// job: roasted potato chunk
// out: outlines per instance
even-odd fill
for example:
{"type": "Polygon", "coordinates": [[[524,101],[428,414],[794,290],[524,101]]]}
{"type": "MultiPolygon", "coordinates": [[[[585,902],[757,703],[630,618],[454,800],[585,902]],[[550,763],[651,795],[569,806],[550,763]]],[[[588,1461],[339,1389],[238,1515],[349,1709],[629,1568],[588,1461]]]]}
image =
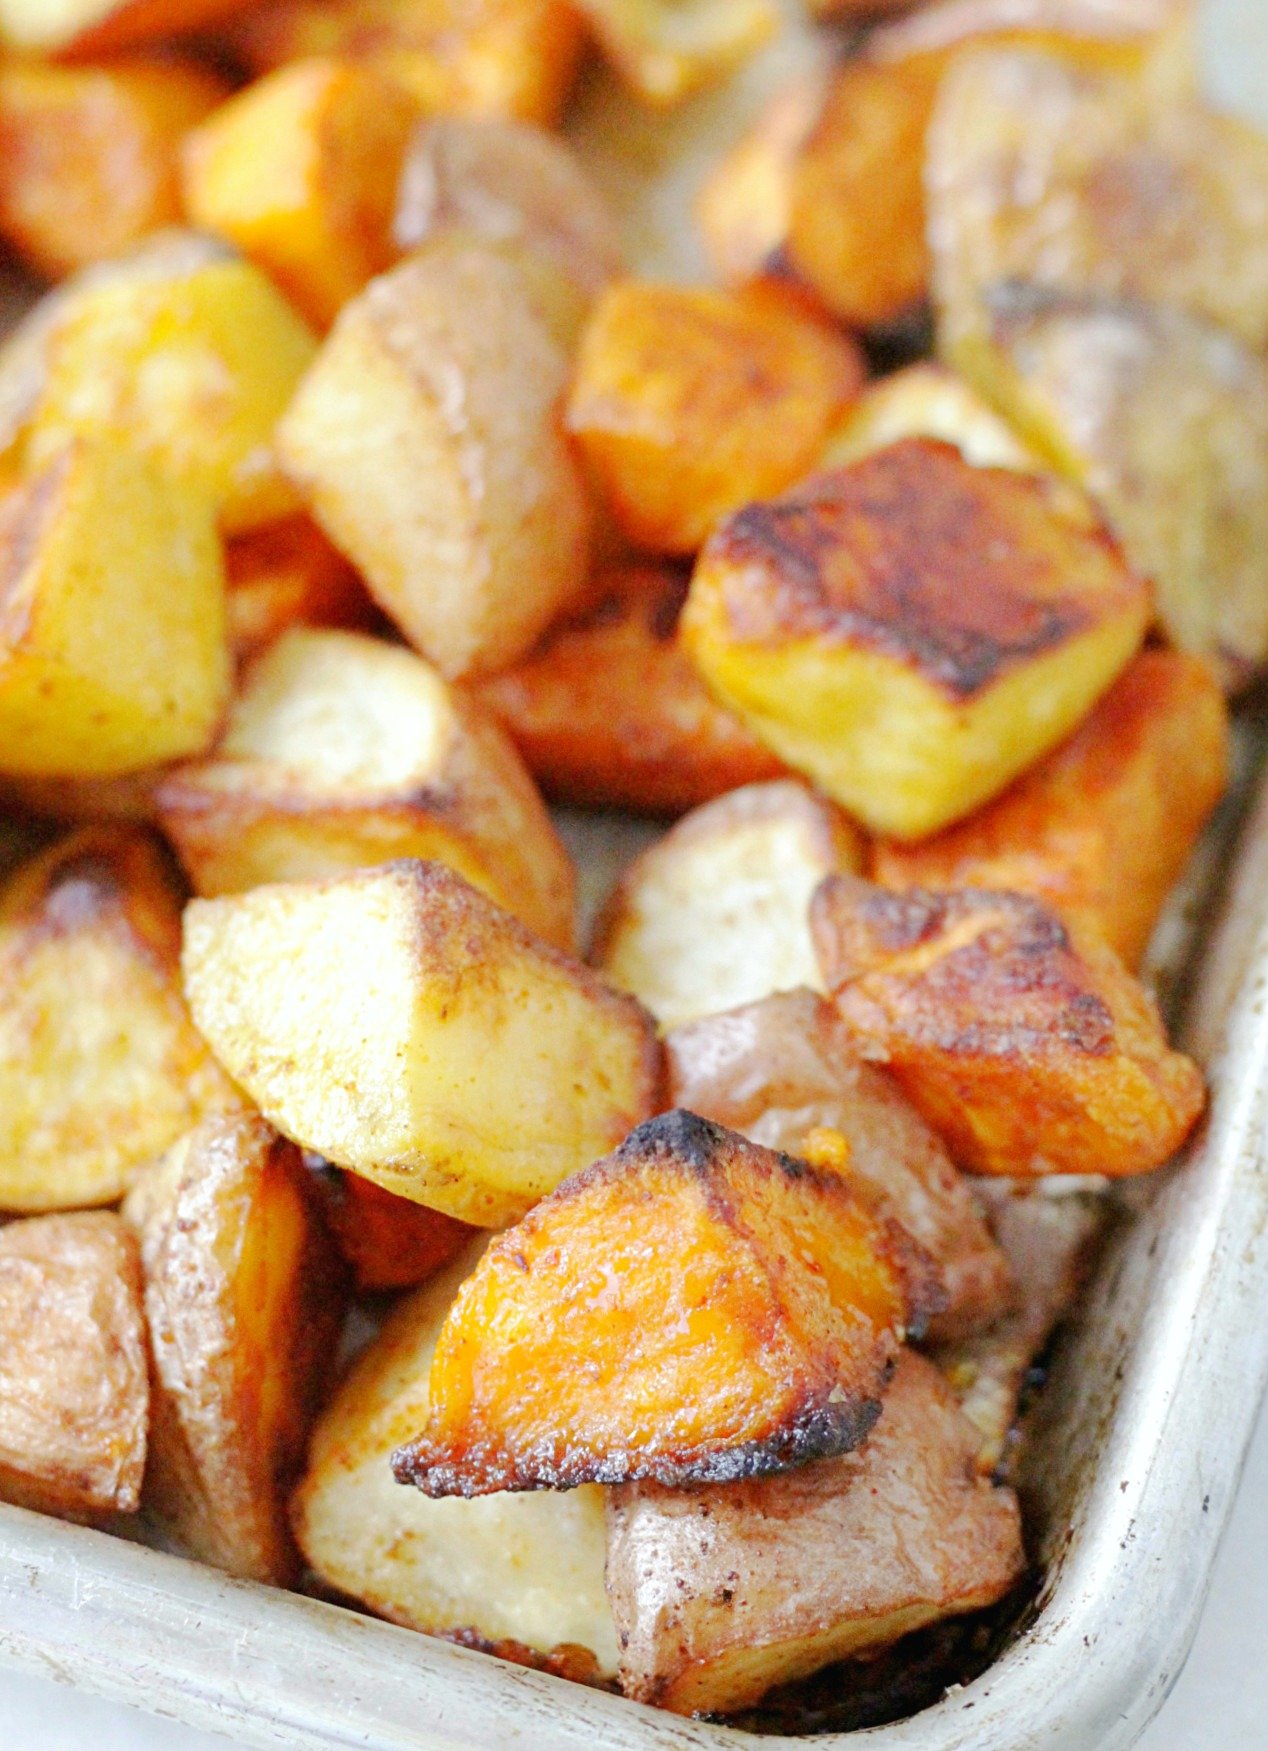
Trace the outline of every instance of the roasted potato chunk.
{"type": "Polygon", "coordinates": [[[846,1029],[829,1004],[808,990],[783,994],[678,1027],[666,1039],[670,1102],[782,1153],[830,1166],[833,1154],[855,1179],[864,1181],[935,1261],[946,1298],[945,1309],[930,1321],[929,1334],[935,1339],[968,1332],[997,1319],[1011,1304],[1012,1286],[1007,1265],[966,1182],[954,1167],[940,1139],[885,1073],[861,1061],[852,1049],[846,1029]]]}
{"type": "Polygon", "coordinates": [[[142,835],[120,828],[90,828],[64,839],[20,868],[0,892],[0,1209],[39,1212],[110,1203],[119,1198],[138,1169],[205,1114],[233,1109],[240,1101],[190,1022],[179,988],[180,896],[156,847],[142,835]]]}
{"type": "Polygon", "coordinates": [[[223,1064],[277,1128],[305,1147],[402,1195],[478,1226],[498,1227],[517,1219],[544,1193],[611,1147],[657,1105],[661,1067],[649,1020],[636,1003],[608,988],[588,969],[539,941],[454,873],[438,864],[405,861],[326,882],[279,884],[238,896],[192,902],[185,915],[184,979],[196,1022],[223,1064]]]}
{"type": "Polygon", "coordinates": [[[1163,906],[1227,784],[1229,755],[1228,712],[1210,666],[1195,658],[1163,650],[1147,650],[1135,659],[1074,736],[982,811],[917,847],[877,843],[872,858],[873,880],[890,889],[1007,889],[1036,895],[1061,913],[1097,928],[1129,968],[1138,966],[1163,906]]]}
{"type": "Polygon", "coordinates": [[[239,666],[255,657],[293,626],[306,625],[370,631],[381,625],[377,611],[353,570],[310,519],[301,515],[262,528],[226,544],[227,597],[226,602],[230,647],[239,666]]]}
{"type": "Polygon", "coordinates": [[[986,891],[889,893],[849,877],[833,877],[821,888],[812,906],[812,922],[825,980],[855,1048],[865,1059],[886,1065],[925,1118],[941,1133],[959,1164],[972,1172],[1020,1177],[1056,1173],[1125,1176],[1162,1166],[1182,1145],[1206,1105],[1203,1077],[1191,1060],[1169,1049],[1156,1007],[1097,933],[1066,925],[1041,902],[1020,894],[986,891]]]}
{"type": "Polygon", "coordinates": [[[587,579],[589,512],[583,488],[557,417],[568,361],[533,300],[533,284],[520,265],[489,245],[442,239],[378,280],[345,309],[279,430],[281,457],[318,522],[360,571],[375,598],[415,644],[449,677],[498,670],[525,654],[551,621],[583,593],[587,579]]]}
{"type": "Polygon", "coordinates": [[[154,789],[168,768],[150,768],[115,778],[51,778],[0,776],[0,797],[20,813],[71,824],[124,822],[136,825],[158,825],[154,789]]]}
{"type": "Polygon", "coordinates": [[[636,860],[624,877],[610,905],[598,945],[597,960],[613,983],[636,994],[666,1029],[801,986],[821,985],[809,924],[809,905],[818,886],[831,873],[861,869],[862,847],[858,835],[835,808],[792,779],[747,787],[694,811],[636,860]]]}
{"type": "Polygon", "coordinates": [[[715,532],[696,569],[681,626],[688,651],[713,692],[795,769],[804,773],[874,831],[910,840],[935,832],[989,799],[1072,730],[1140,646],[1150,614],[1149,591],[1082,507],[1042,480],[999,469],[975,469],[952,447],[914,438],[812,480],[780,499],[746,508],[715,532]]]}
{"type": "Polygon", "coordinates": [[[774,779],[784,771],[781,763],[731,714],[715,704],[677,641],[676,628],[687,585],[675,570],[642,563],[611,570],[595,581],[596,604],[584,618],[559,626],[526,660],[479,685],[478,698],[505,726],[537,780],[554,800],[575,805],[677,815],[744,785],[774,779]]]}
{"type": "Polygon", "coordinates": [[[193,1556],[237,1576],[282,1585],[296,1581],[299,1563],[287,1524],[286,1499],[298,1474],[342,1327],[345,1293],[340,1263],[320,1217],[298,1152],[255,1115],[244,1114],[205,1121],[149,1168],[130,1192],[123,1210],[140,1237],[154,1376],[154,1416],[145,1494],[147,1507],[193,1556]]]}
{"type": "Polygon", "coordinates": [[[0,1500],[62,1517],[90,1521],[138,1509],[146,1460],[149,1393],[140,1263],[134,1238],[116,1215],[100,1212],[45,1216],[11,1224],[0,1231],[0,1500]]]}
{"type": "Polygon", "coordinates": [[[35,272],[53,280],[129,248],[150,233],[182,219],[179,159],[182,138],[223,100],[227,89],[214,74],[191,61],[141,56],[84,67],[56,67],[14,60],[0,65],[0,234],[35,272]]]}
{"type": "Polygon", "coordinates": [[[203,495],[165,479],[152,465],[126,449],[77,442],[0,502],[0,771],[33,777],[114,778],[205,749],[215,733],[230,686],[223,561],[210,509],[203,495]]]}
{"type": "Polygon", "coordinates": [[[755,1703],[772,1686],[806,1676],[833,1661],[883,1648],[919,1626],[993,1604],[1021,1579],[1025,1566],[1016,1498],[975,1473],[973,1432],[936,1369],[915,1353],[905,1352],[885,1397],[880,1419],[862,1450],[766,1478],[686,1490],[637,1483],[613,1494],[606,1578],[621,1647],[620,1680],[626,1694],[681,1714],[731,1712],[755,1703]]]}
{"type": "Polygon", "coordinates": [[[822,470],[848,465],[906,439],[927,438],[954,445],[972,466],[1007,468],[1026,473],[1043,473],[1043,463],[999,414],[966,381],[944,365],[922,361],[869,384],[837,428],[817,463],[822,470]]]}
{"type": "Polygon", "coordinates": [[[473,1500],[433,1500],[394,1482],[389,1457],[428,1418],[428,1376],[438,1335],[459,1287],[480,1256],[471,1248],[443,1277],[403,1303],[356,1363],[316,1427],[306,1475],[294,1499],[293,1522],[304,1556],[322,1580],[385,1618],[431,1634],[470,1632],[487,1645],[513,1641],[544,1655],[568,1646],[590,1650],[601,1676],[615,1674],[618,1648],[604,1588],[605,1526],[604,1492],[595,1485],[566,1493],[500,1494],[473,1500]]]}
{"type": "Polygon", "coordinates": [[[921,1326],[941,1299],[932,1262],[898,1225],[871,1210],[844,1175],[795,1162],[680,1110],[642,1125],[614,1154],[569,1180],[490,1246],[462,1288],[440,1334],[431,1366],[428,1419],[392,1458],[397,1477],[436,1497],[653,1479],[671,1485],[757,1476],[857,1446],[871,1429],[906,1329],[921,1326]]]}
{"type": "Polygon", "coordinates": [[[249,670],[216,750],[207,760],[175,770],[157,792],[160,817],[198,894],[234,894],[269,882],[310,880],[407,857],[434,859],[453,867],[544,938],[568,949],[574,945],[574,884],[571,864],[529,776],[509,740],[473,701],[459,697],[424,660],[398,646],[344,632],[297,628],[282,636],[249,670]]]}
{"type": "Polygon", "coordinates": [[[620,529],[639,547],[667,553],[692,554],[722,518],[750,500],[780,492],[812,467],[832,426],[860,388],[865,373],[861,356],[848,338],[828,328],[793,295],[769,283],[729,293],[626,280],[602,295],[582,338],[566,421],[620,529]]]}
{"type": "Polygon", "coordinates": [[[327,1225],[352,1276],[354,1288],[359,1295],[372,1295],[416,1288],[431,1279],[468,1248],[479,1230],[386,1190],[360,1175],[346,1172],[309,1151],[304,1158],[327,1225]]]}
{"type": "Polygon", "coordinates": [[[774,0],[576,0],[607,56],[640,97],[653,104],[675,105],[701,87],[720,80],[768,40],[780,20],[774,0]]]}
{"type": "Polygon", "coordinates": [[[100,54],[193,30],[244,10],[251,0],[0,0],[0,44],[14,50],[47,54],[72,50],[80,54],[100,54]]]}

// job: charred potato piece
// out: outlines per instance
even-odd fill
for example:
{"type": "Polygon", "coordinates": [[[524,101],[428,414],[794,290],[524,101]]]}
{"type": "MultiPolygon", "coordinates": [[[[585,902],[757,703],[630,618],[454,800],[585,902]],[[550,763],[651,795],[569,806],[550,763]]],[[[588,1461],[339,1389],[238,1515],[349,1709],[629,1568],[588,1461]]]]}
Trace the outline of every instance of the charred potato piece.
{"type": "Polygon", "coordinates": [[[191,1023],[179,989],[180,900],[165,863],[149,839],[121,828],[90,828],[70,836],[21,867],[0,891],[0,1209],[39,1212],[114,1202],[141,1166],[207,1113],[233,1109],[240,1101],[191,1023]]]}
{"type": "Polygon", "coordinates": [[[360,571],[375,598],[415,644],[449,677],[502,668],[524,654],[556,616],[581,596],[587,577],[589,514],[583,487],[557,418],[568,361],[533,298],[533,285],[518,263],[489,245],[442,239],[376,282],[345,308],[279,430],[281,458],[318,522],[360,571]]]}
{"type": "Polygon", "coordinates": [[[595,1485],[566,1493],[500,1494],[475,1500],[433,1500],[395,1483],[390,1464],[391,1451],[425,1423],[429,1406],[428,1379],[436,1342],[455,1295],[480,1254],[470,1248],[445,1275],[400,1305],[343,1382],[315,1430],[306,1475],[294,1499],[293,1518],[297,1538],[308,1562],[325,1583],[395,1622],[432,1634],[468,1632],[485,1645],[514,1641],[545,1656],[561,1645],[590,1650],[601,1676],[614,1675],[617,1662],[615,1633],[604,1590],[605,1524],[604,1492],[595,1485]]]}
{"type": "Polygon", "coordinates": [[[304,1157],[328,1227],[351,1274],[355,1291],[363,1296],[416,1288],[434,1277],[468,1247],[479,1230],[389,1192],[364,1177],[337,1168],[319,1156],[309,1153],[304,1157]]]}
{"type": "Polygon", "coordinates": [[[1119,1176],[1143,1173],[1163,1165],[1182,1145],[1206,1105],[1203,1077],[1194,1063],[1168,1048],[1161,1020],[1151,1000],[1096,932],[1068,927],[1042,903],[1020,894],[986,891],[889,893],[849,877],[834,877],[824,884],[812,906],[812,922],[825,979],[855,1049],[867,1060],[884,1064],[968,1171],[1019,1177],[1056,1173],[1119,1176]]]}
{"type": "Polygon", "coordinates": [[[606,1151],[656,1107],[661,1067],[649,1020],[636,1003],[610,989],[588,969],[539,941],[456,874],[438,864],[407,861],[322,883],[280,884],[230,898],[194,901],[185,913],[184,979],[195,1019],[221,1061],[277,1128],[300,1144],[407,1197],[477,1226],[497,1227],[515,1220],[550,1188],[606,1151]]]}
{"type": "Polygon", "coordinates": [[[251,0],[51,0],[0,0],[0,44],[11,50],[44,54],[73,51],[80,55],[112,53],[121,48],[181,34],[221,20],[246,9],[251,0]]]}
{"type": "Polygon", "coordinates": [[[607,1582],[622,1651],[620,1677],[625,1694],[681,1714],[731,1712],[755,1703],[772,1686],[801,1678],[837,1660],[881,1649],[922,1625],[994,1604],[1020,1580],[1026,1566],[1014,1493],[976,1474],[974,1433],[934,1366],[907,1351],[886,1394],[880,1419],[862,1450],[768,1478],[701,1488],[671,1489],[641,1483],[614,1492],[611,1511],[607,1582]]]}
{"type": "Polygon", "coordinates": [[[146,1459],[149,1393],[140,1263],[134,1238],[115,1214],[100,1212],[45,1216],[11,1224],[0,1231],[0,1499],[41,1512],[88,1522],[138,1510],[146,1459]]]}
{"type": "Polygon", "coordinates": [[[158,789],[159,816],[198,894],[210,897],[236,893],[267,883],[311,880],[407,857],[434,859],[451,866],[547,940],[569,949],[574,945],[574,884],[571,864],[531,780],[505,733],[473,702],[458,696],[424,660],[398,646],[336,630],[296,629],[284,635],[249,669],[218,746],[207,760],[177,769],[158,789]]]}
{"type": "Polygon", "coordinates": [[[829,874],[860,869],[863,851],[857,833],[835,808],[792,779],[747,787],[694,811],[640,856],[626,873],[610,905],[598,945],[597,960],[613,983],[636,994],[667,1030],[697,1017],[726,1011],[776,992],[821,985],[809,925],[809,905],[818,886],[829,874]]]}
{"type": "Polygon", "coordinates": [[[946,1308],[929,1323],[931,1339],[966,1333],[997,1319],[1010,1305],[1013,1287],[1006,1263],[964,1178],[956,1170],[941,1141],[885,1073],[860,1061],[832,1007],[810,991],[795,991],[683,1025],[666,1037],[670,1102],[780,1152],[828,1165],[834,1153],[853,1178],[866,1182],[935,1262],[946,1294],[946,1308]]]}
{"type": "Polygon", "coordinates": [[[687,585],[675,570],[646,564],[611,570],[596,580],[597,604],[587,617],[558,627],[526,660],[479,685],[478,698],[504,725],[540,784],[553,799],[571,805],[677,815],[744,785],[776,778],[785,769],[737,719],[714,703],[677,641],[676,628],[687,585]]]}
{"type": "Polygon", "coordinates": [[[669,553],[692,554],[722,518],[750,500],[778,493],[813,466],[829,431],[861,386],[865,367],[852,341],[822,323],[793,294],[768,283],[729,293],[630,281],[611,287],[600,299],[582,338],[566,421],[620,529],[639,547],[669,553]]]}
{"type": "Polygon", "coordinates": [[[1149,620],[1149,591],[1082,507],[1042,479],[972,466],[951,446],[915,438],[813,479],[782,498],[748,507],[715,532],[696,569],[682,623],[686,647],[713,693],[795,769],[804,773],[875,832],[910,840],[937,831],[989,799],[1075,727],[1140,646],[1149,620]]]}
{"type": "Polygon", "coordinates": [[[944,365],[921,361],[869,384],[838,427],[817,462],[821,470],[845,466],[908,438],[928,438],[955,446],[972,466],[1008,468],[1025,473],[1043,473],[1042,463],[1004,419],[966,381],[944,365]]]}
{"type": "Polygon", "coordinates": [[[154,1416],[145,1494],[147,1507],[191,1555],[237,1576],[283,1586],[298,1579],[298,1559],[287,1525],[286,1500],[299,1471],[341,1331],[345,1300],[340,1264],[313,1198],[299,1153],[253,1114],[207,1120],[149,1168],[130,1192],[123,1211],[140,1237],[154,1376],[154,1416]]]}
{"type": "Polygon", "coordinates": [[[227,596],[226,605],[231,650],[239,666],[254,658],[294,625],[306,625],[370,631],[380,624],[377,611],[353,570],[309,518],[301,514],[232,540],[226,547],[227,596]]]}
{"type": "Polygon", "coordinates": [[[1159,916],[1227,782],[1229,755],[1228,713],[1218,684],[1208,664],[1180,653],[1149,649],[1136,658],[1073,737],[991,804],[957,826],[915,847],[877,843],[872,858],[872,878],[885,887],[930,889],[995,888],[1035,894],[1061,913],[1096,927],[1130,969],[1138,966],[1159,916]]]}
{"type": "Polygon", "coordinates": [[[701,87],[722,79],[768,40],[778,25],[779,15],[773,0],[577,0],[579,8],[590,24],[602,48],[620,74],[645,101],[663,106],[678,103],[701,87]]]}

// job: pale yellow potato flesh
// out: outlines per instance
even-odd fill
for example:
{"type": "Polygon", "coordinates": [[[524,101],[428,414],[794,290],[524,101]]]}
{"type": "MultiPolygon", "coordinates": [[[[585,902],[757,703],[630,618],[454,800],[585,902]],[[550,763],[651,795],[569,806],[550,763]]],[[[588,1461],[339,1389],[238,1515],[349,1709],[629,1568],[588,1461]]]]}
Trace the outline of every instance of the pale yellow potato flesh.
{"type": "Polygon", "coordinates": [[[1002,416],[965,380],[948,367],[934,362],[919,362],[875,381],[865,389],[829,440],[817,466],[827,469],[847,465],[906,438],[929,438],[954,445],[973,466],[1009,468],[1022,472],[1042,472],[1043,463],[1002,416]]]}
{"type": "Polygon", "coordinates": [[[579,8],[589,22],[604,52],[641,98],[655,104],[676,104],[703,86],[720,81],[771,37],[777,27],[780,12],[773,0],[578,0],[579,8]]]}

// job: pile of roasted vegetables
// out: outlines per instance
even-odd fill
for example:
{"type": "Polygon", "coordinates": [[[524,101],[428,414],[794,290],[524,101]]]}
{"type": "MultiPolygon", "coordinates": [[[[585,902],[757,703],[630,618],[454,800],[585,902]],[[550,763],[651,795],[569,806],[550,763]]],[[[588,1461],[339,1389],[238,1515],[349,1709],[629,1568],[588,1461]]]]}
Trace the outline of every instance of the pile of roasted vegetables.
{"type": "Polygon", "coordinates": [[[52,282],[0,339],[0,806],[12,858],[0,903],[0,1498],[94,1524],[141,1512],[178,1547],[239,1577],[324,1591],[394,1620],[683,1712],[734,1714],[834,1662],[842,1694],[909,1634],[1006,1600],[1027,1573],[1015,1479],[1019,1394],[1082,1282],[1114,1180],[1167,1164],[1202,1117],[1207,1091],[1137,975],[1156,923],[1228,781],[1229,705],[1268,657],[1268,142],[1199,101],[1186,0],[936,0],[924,6],[637,0],[0,0],[0,235],[24,283],[52,282]],[[675,821],[628,866],[588,945],[577,940],[577,870],[544,801],[675,821]],[[662,245],[700,263],[694,281],[650,270],[662,245]],[[341,1378],[335,1364],[354,1304],[362,1348],[341,1378]]]}

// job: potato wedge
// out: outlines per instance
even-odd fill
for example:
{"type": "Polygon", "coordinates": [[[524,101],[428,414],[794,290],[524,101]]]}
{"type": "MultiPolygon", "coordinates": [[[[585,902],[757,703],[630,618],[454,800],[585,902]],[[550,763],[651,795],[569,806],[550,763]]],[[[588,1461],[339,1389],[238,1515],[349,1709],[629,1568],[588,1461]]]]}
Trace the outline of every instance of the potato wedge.
{"type": "Polygon", "coordinates": [[[471,1248],[440,1278],[400,1305],[345,1379],[314,1431],[307,1473],[294,1498],[293,1519],[297,1538],[309,1564],[328,1585],[397,1623],[432,1634],[464,1634],[492,1647],[511,1641],[547,1657],[557,1648],[588,1649],[601,1676],[612,1677],[617,1666],[616,1638],[604,1589],[605,1527],[604,1491],[593,1485],[565,1493],[501,1494],[474,1500],[433,1500],[394,1482],[390,1453],[427,1419],[431,1356],[455,1295],[479,1258],[480,1247],[471,1248]]]}
{"type": "Polygon", "coordinates": [[[620,529],[638,547],[667,553],[692,554],[721,519],[750,500],[780,492],[812,467],[831,428],[860,389],[866,368],[852,341],[820,322],[795,295],[771,283],[727,293],[626,280],[602,295],[583,336],[567,410],[567,424],[620,529]]]}
{"type": "Polygon", "coordinates": [[[823,470],[849,465],[905,439],[926,438],[955,446],[972,466],[1006,468],[1025,473],[1043,473],[1041,459],[967,381],[939,362],[921,361],[870,383],[834,432],[816,465],[823,470]]]}
{"type": "Polygon", "coordinates": [[[239,666],[254,658],[291,627],[301,625],[372,631],[382,626],[378,611],[350,566],[311,520],[301,514],[237,538],[226,545],[227,596],[226,601],[230,647],[239,666]]]}
{"type": "Polygon", "coordinates": [[[0,1209],[39,1212],[110,1203],[119,1198],[139,1168],[205,1115],[234,1109],[241,1101],[190,1022],[179,988],[180,898],[154,842],[128,829],[102,827],[74,833],[19,868],[0,892],[0,1209]]]}
{"type": "Polygon", "coordinates": [[[0,1499],[42,1512],[88,1522],[138,1510],[146,1459],[149,1393],[140,1263],[134,1238],[115,1214],[100,1212],[44,1216],[10,1224],[0,1232],[0,1499]]]}
{"type": "Polygon", "coordinates": [[[145,1496],[148,1509],[193,1556],[237,1576],[280,1585],[295,1583],[299,1564],[287,1523],[286,1506],[329,1375],[343,1322],[345,1290],[340,1263],[319,1213],[298,1152],[253,1114],[206,1120],[148,1169],[128,1195],[123,1211],[140,1238],[153,1365],[154,1415],[145,1496]]]}
{"type": "Polygon", "coordinates": [[[431,1364],[427,1421],[392,1456],[397,1479],[438,1497],[652,1479],[672,1485],[758,1476],[858,1446],[873,1426],[906,1329],[923,1325],[942,1297],[930,1259],[895,1222],[872,1212],[844,1175],[811,1169],[680,1110],[640,1126],[615,1154],[575,1176],[490,1245],[445,1320],[431,1364]]]}
{"type": "Polygon", "coordinates": [[[929,1322],[930,1339],[941,1339],[991,1324],[1009,1308],[1014,1291],[1008,1267],[964,1178],[956,1170],[941,1141],[885,1073],[859,1060],[831,1004],[803,989],[679,1026],[665,1039],[670,1102],[780,1152],[826,1165],[833,1146],[852,1178],[865,1182],[934,1261],[946,1295],[946,1307],[929,1322]]]}
{"type": "Polygon", "coordinates": [[[672,568],[639,563],[607,571],[595,580],[596,605],[583,618],[559,626],[527,659],[478,685],[478,699],[502,723],[548,796],[566,804],[675,816],[744,785],[776,779],[785,769],[735,717],[713,702],[676,639],[677,622],[686,591],[685,580],[672,568]]]}
{"type": "Polygon", "coordinates": [[[746,787],[692,812],[631,865],[612,900],[597,944],[597,962],[615,984],[636,994],[666,1029],[802,986],[821,987],[809,922],[809,905],[818,886],[829,874],[862,868],[862,843],[855,831],[836,808],[793,779],[746,787]]]}
{"type": "Polygon", "coordinates": [[[191,31],[245,10],[252,0],[0,0],[0,42],[6,49],[43,54],[74,52],[80,55],[98,55],[191,31]]]}
{"type": "Polygon", "coordinates": [[[314,1153],[306,1152],[304,1158],[328,1228],[351,1274],[354,1289],[358,1295],[375,1295],[417,1288],[434,1277],[469,1247],[479,1230],[392,1193],[361,1176],[341,1170],[314,1153]]]}
{"type": "Polygon", "coordinates": [[[919,1626],[994,1604],[1021,1579],[1025,1566],[1017,1501],[1010,1489],[995,1486],[974,1472],[974,1435],[936,1369],[914,1353],[904,1352],[869,1440],[860,1451],[754,1481],[678,1490],[640,1483],[614,1492],[609,1539],[608,1588],[621,1645],[620,1680],[626,1694],[681,1714],[731,1712],[753,1704],[771,1687],[805,1676],[836,1660],[881,1649],[919,1626]]]}
{"type": "Polygon", "coordinates": [[[159,816],[198,894],[230,895],[265,883],[312,880],[407,857],[435,859],[454,868],[543,937],[566,949],[575,946],[575,889],[571,864],[519,755],[499,727],[473,702],[457,695],[426,662],[403,648],[345,632],[299,627],[283,635],[248,671],[217,748],[207,760],[176,769],[158,788],[159,816]]]}
{"type": "Polygon", "coordinates": [[[580,11],[586,17],[608,59],[641,98],[656,105],[674,105],[702,87],[723,79],[774,35],[780,19],[775,0],[576,0],[580,11]]]}
{"type": "Polygon", "coordinates": [[[893,894],[840,875],[823,884],[812,906],[812,923],[825,979],[854,1047],[865,1060],[885,1064],[964,1169],[1021,1178],[1054,1173],[1123,1176],[1162,1166],[1181,1146],[1206,1106],[1203,1076],[1193,1061],[1169,1049],[1157,1009],[1096,932],[1066,925],[1041,902],[1019,894],[978,890],[893,894]]]}
{"type": "Polygon", "coordinates": [[[184,973],[194,1018],[223,1064],[284,1135],[393,1191],[478,1226],[498,1227],[515,1220],[547,1191],[609,1148],[656,1108],[662,1067],[648,1016],[586,968],[534,938],[518,923],[441,864],[404,862],[322,883],[281,884],[239,896],[193,902],[185,913],[184,973]]]}
{"type": "Polygon", "coordinates": [[[1042,480],[999,469],[975,469],[951,446],[913,438],[811,481],[782,498],[748,507],[717,530],[696,567],[681,627],[687,650],[712,691],[796,770],[803,772],[875,832],[911,840],[935,832],[986,801],[1073,729],[1138,649],[1151,614],[1148,590],[1085,510],[1042,480]]]}
{"type": "Polygon", "coordinates": [[[587,580],[589,515],[585,493],[557,418],[567,370],[567,359],[534,302],[533,284],[523,267],[494,247],[444,238],[372,285],[345,309],[279,429],[281,458],[319,524],[357,567],[379,604],[447,677],[495,671],[522,656],[557,615],[581,597],[587,580]]]}
{"type": "Polygon", "coordinates": [[[1097,928],[1129,968],[1138,967],[1162,908],[1227,784],[1229,765],[1228,713],[1217,680],[1206,662],[1180,653],[1150,649],[1138,656],[1072,737],[991,804],[957,826],[915,847],[878,842],[872,852],[872,879],[894,889],[1006,889],[1036,895],[1061,913],[1097,928]]]}

